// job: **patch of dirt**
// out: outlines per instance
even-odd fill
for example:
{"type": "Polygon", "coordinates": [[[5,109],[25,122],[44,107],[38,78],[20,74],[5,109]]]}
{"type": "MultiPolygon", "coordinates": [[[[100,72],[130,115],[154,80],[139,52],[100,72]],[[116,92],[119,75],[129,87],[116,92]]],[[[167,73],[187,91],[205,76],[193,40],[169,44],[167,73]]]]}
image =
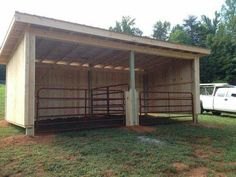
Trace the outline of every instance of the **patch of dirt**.
{"type": "Polygon", "coordinates": [[[76,156],[70,156],[66,158],[67,160],[71,161],[75,161],[76,160],[76,156]]]}
{"type": "Polygon", "coordinates": [[[236,166],[236,162],[216,162],[217,164],[218,165],[222,167],[223,166],[236,166]]]}
{"type": "Polygon", "coordinates": [[[5,128],[9,126],[10,124],[5,120],[0,120],[0,128],[5,128]]]}
{"type": "Polygon", "coordinates": [[[217,173],[216,172],[215,177],[228,177],[223,173],[217,173]]]}
{"type": "Polygon", "coordinates": [[[212,139],[208,137],[197,137],[197,139],[196,139],[198,143],[204,144],[207,145],[211,145],[212,143],[212,139]]]}
{"type": "Polygon", "coordinates": [[[201,142],[200,144],[192,144],[193,149],[194,151],[194,155],[197,157],[205,159],[209,159],[210,161],[210,157],[215,156],[220,157],[224,154],[222,154],[222,150],[218,148],[213,148],[211,144],[212,144],[212,140],[209,138],[198,138],[194,141],[196,141],[196,143],[201,142]]]}
{"type": "Polygon", "coordinates": [[[177,163],[173,163],[172,165],[176,170],[178,172],[186,170],[190,167],[189,166],[183,163],[175,162],[177,163]]]}
{"type": "Polygon", "coordinates": [[[10,145],[18,145],[35,144],[50,144],[52,141],[54,137],[54,135],[40,136],[31,137],[23,135],[20,135],[16,136],[12,136],[1,139],[0,140],[0,147],[2,147],[10,145]]]}
{"type": "Polygon", "coordinates": [[[45,170],[44,170],[42,165],[38,165],[36,169],[36,175],[34,176],[47,176],[45,170]]]}
{"type": "Polygon", "coordinates": [[[208,176],[208,172],[213,172],[214,176],[215,177],[225,177],[227,176],[223,173],[216,172],[209,169],[205,167],[197,167],[199,168],[195,168],[189,171],[185,174],[185,176],[192,177],[206,177],[208,176]]]}
{"type": "Polygon", "coordinates": [[[228,165],[236,166],[236,162],[228,162],[223,164],[228,165]]]}
{"type": "Polygon", "coordinates": [[[125,130],[129,130],[134,131],[138,133],[151,133],[156,131],[157,130],[153,127],[145,126],[131,126],[129,127],[124,127],[125,130]]]}
{"type": "Polygon", "coordinates": [[[195,151],[195,155],[198,157],[206,159],[208,159],[209,155],[210,154],[202,149],[196,149],[195,151]]]}
{"type": "Polygon", "coordinates": [[[189,171],[186,175],[186,176],[191,177],[207,177],[207,172],[208,174],[209,169],[205,167],[197,167],[199,168],[195,168],[189,171]]]}
{"type": "Polygon", "coordinates": [[[4,166],[4,168],[9,169],[7,168],[11,169],[19,163],[19,160],[17,159],[15,159],[9,162],[9,163],[4,166]]]}
{"type": "Polygon", "coordinates": [[[101,175],[103,177],[111,177],[115,176],[115,174],[113,170],[108,170],[104,171],[101,175]]]}
{"type": "Polygon", "coordinates": [[[125,165],[124,163],[122,170],[126,172],[129,172],[135,169],[132,164],[126,163],[125,165]]]}

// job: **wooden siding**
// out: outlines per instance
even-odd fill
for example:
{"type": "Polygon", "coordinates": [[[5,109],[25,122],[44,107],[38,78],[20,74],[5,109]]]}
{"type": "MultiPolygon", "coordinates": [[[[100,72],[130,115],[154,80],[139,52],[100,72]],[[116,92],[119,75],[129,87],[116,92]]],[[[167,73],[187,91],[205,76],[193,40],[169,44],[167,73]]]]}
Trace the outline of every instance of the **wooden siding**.
{"type": "MultiPolygon", "coordinates": [[[[84,67],[63,66],[50,64],[36,64],[36,92],[40,88],[46,88],[44,87],[53,88],[83,88],[88,89],[88,68],[84,67]]],[[[117,71],[109,69],[103,70],[105,69],[94,69],[92,72],[92,88],[111,85],[122,84],[126,83],[129,84],[129,71],[117,71]]],[[[40,96],[48,96],[52,97],[53,96],[58,97],[62,96],[71,97],[84,97],[84,91],[75,92],[77,91],[49,91],[47,92],[42,92],[40,96]]],[[[50,101],[44,100],[46,101],[41,101],[41,106],[45,107],[50,106],[82,106],[83,101],[74,101],[66,103],[61,100],[55,101],[50,101]]],[[[45,110],[40,113],[41,116],[45,115],[70,114],[77,114],[78,112],[82,114],[85,113],[83,109],[79,110],[73,109],[68,110],[45,110]]],[[[142,76],[143,72],[136,72],[136,78],[137,90],[142,90],[142,76]]],[[[116,104],[116,101],[111,101],[110,104],[116,104]]]]}
{"type": "Polygon", "coordinates": [[[24,49],[25,45],[25,41],[23,38],[19,44],[15,51],[13,56],[10,59],[7,65],[6,70],[6,86],[7,84],[6,95],[7,99],[6,100],[6,120],[12,123],[16,124],[20,126],[25,127],[25,72],[26,74],[25,65],[25,56],[24,49]]]}
{"type": "MultiPolygon", "coordinates": [[[[192,87],[193,83],[192,78],[192,61],[185,61],[177,60],[172,62],[155,69],[157,70],[149,73],[148,74],[148,91],[169,92],[192,92],[192,87]]],[[[169,105],[167,104],[174,105],[190,105],[192,101],[180,101],[182,100],[166,101],[162,100],[160,101],[149,101],[149,105],[169,105]]],[[[167,98],[169,95],[170,97],[187,96],[184,94],[180,95],[174,94],[152,94],[152,96],[156,97],[160,97],[167,98]]],[[[189,110],[192,108],[190,107],[175,107],[177,108],[173,108],[172,107],[173,111],[178,111],[189,110]]],[[[167,111],[169,109],[166,107],[162,107],[164,108],[159,108],[159,110],[167,111]]],[[[156,109],[152,108],[149,108],[149,112],[151,112],[156,109]]]]}

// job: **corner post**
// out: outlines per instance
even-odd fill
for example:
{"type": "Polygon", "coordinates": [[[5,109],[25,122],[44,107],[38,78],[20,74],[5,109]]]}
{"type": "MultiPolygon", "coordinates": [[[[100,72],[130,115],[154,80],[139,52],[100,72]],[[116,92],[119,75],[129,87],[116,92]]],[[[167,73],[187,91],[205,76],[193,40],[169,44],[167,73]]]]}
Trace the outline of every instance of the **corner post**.
{"type": "Polygon", "coordinates": [[[194,103],[193,108],[194,109],[193,112],[193,120],[194,124],[197,124],[198,122],[198,114],[200,114],[200,78],[199,71],[200,67],[199,66],[199,57],[195,57],[192,63],[192,82],[193,80],[192,85],[193,102],[194,103]]]}
{"type": "Polygon", "coordinates": [[[25,117],[26,135],[33,136],[34,136],[35,130],[34,131],[35,115],[35,51],[36,51],[35,47],[36,39],[35,35],[28,30],[26,30],[24,38],[25,42],[25,73],[25,117]]]}

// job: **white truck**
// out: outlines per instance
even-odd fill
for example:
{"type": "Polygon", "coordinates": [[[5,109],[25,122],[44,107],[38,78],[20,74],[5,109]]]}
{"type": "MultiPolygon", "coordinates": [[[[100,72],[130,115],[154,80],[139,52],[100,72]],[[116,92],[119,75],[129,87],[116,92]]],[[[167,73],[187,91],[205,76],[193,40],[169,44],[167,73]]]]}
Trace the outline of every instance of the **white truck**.
{"type": "Polygon", "coordinates": [[[201,113],[203,113],[205,111],[210,112],[210,111],[215,115],[219,115],[223,112],[236,113],[236,87],[225,83],[219,83],[215,84],[200,84],[200,95],[201,113]]]}

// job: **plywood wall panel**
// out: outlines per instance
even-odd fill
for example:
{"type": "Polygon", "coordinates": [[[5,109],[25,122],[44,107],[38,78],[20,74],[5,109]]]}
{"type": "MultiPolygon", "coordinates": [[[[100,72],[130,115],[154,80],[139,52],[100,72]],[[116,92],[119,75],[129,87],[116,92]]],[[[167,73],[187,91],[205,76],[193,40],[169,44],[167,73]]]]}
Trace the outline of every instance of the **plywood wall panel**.
{"type": "Polygon", "coordinates": [[[6,120],[14,124],[16,124],[20,126],[25,127],[25,62],[26,64],[24,49],[25,45],[25,41],[22,39],[11,58],[10,59],[6,67],[6,83],[7,87],[6,92],[6,120]]]}
{"type": "MultiPolygon", "coordinates": [[[[170,63],[157,67],[154,71],[148,73],[148,87],[149,91],[170,92],[192,92],[192,63],[191,61],[181,60],[175,60],[170,63]]],[[[191,105],[191,101],[169,101],[159,100],[157,101],[149,101],[149,105],[166,105],[170,104],[175,105],[191,105]]],[[[171,107],[172,111],[177,110],[191,110],[191,107],[187,107],[172,108],[171,107]]],[[[154,95],[151,96],[155,97],[168,97],[168,95],[166,94],[158,94],[154,95]]],[[[159,108],[160,110],[167,111],[168,108],[159,108]]],[[[151,112],[155,110],[156,109],[150,108],[149,107],[149,112],[151,112]]],[[[179,95],[173,95],[173,94],[169,96],[175,97],[179,95]]],[[[178,96],[182,97],[185,95],[180,95],[178,96]]]]}
{"type": "MultiPolygon", "coordinates": [[[[46,87],[53,88],[79,88],[88,89],[88,69],[82,67],[62,66],[58,65],[42,64],[36,64],[36,92],[40,88],[46,87]]],[[[92,72],[92,88],[100,87],[104,86],[129,83],[129,71],[120,71],[108,69],[94,69],[92,72]]],[[[48,101],[44,100],[46,101],[41,101],[41,106],[45,107],[54,106],[83,106],[85,101],[68,101],[62,100],[52,101],[48,101]]],[[[85,92],[81,91],[75,92],[77,91],[65,91],[60,93],[53,91],[49,92],[41,93],[45,96],[66,97],[84,97],[85,92]]],[[[40,115],[53,115],[74,114],[79,113],[84,114],[85,109],[69,109],[67,110],[48,110],[40,111],[40,115]]],[[[138,72],[140,73],[136,73],[136,86],[138,90],[142,90],[142,72],[138,72]]],[[[110,101],[110,104],[120,104],[120,101],[110,101]]],[[[113,98],[119,97],[121,95],[113,95],[113,98]]],[[[121,88],[115,89],[127,89],[127,87],[121,88]]],[[[105,112],[106,111],[101,111],[100,113],[105,112]]],[[[102,97],[106,97],[104,94],[102,97]]]]}

